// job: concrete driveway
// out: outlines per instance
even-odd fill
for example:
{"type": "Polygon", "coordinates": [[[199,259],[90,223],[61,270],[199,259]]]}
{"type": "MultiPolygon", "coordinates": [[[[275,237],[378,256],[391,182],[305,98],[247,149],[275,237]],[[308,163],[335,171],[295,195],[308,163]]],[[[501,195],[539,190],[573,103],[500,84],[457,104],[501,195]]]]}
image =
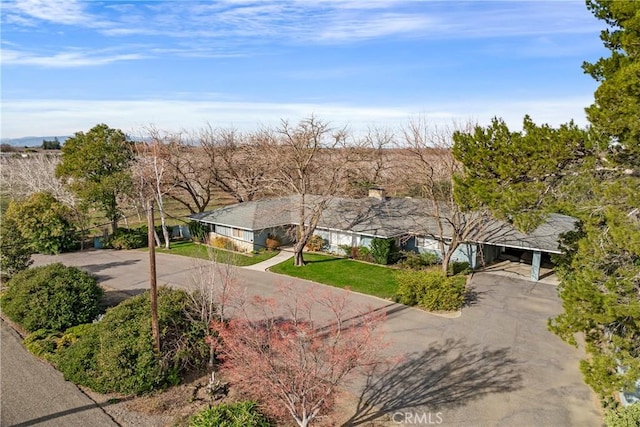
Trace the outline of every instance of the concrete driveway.
{"type": "MultiPolygon", "coordinates": [[[[356,294],[348,296],[354,303],[386,311],[385,331],[392,342],[389,354],[402,356],[401,361],[385,374],[374,378],[361,378],[350,387],[360,398],[360,404],[350,421],[355,426],[374,419],[386,419],[389,425],[506,426],[602,426],[596,397],[583,382],[577,366],[583,352],[569,346],[547,330],[547,319],[562,311],[555,286],[519,280],[510,277],[488,273],[478,273],[473,278],[472,285],[477,296],[476,302],[464,309],[460,318],[443,318],[377,298],[356,294]]],[[[36,265],[59,261],[69,265],[74,265],[96,274],[105,286],[134,294],[148,289],[148,256],[147,252],[99,250],[48,257],[36,256],[36,265]]],[[[239,268],[236,275],[249,294],[272,296],[279,284],[287,283],[300,288],[324,286],[271,273],[239,268]]],[[[189,288],[189,278],[199,261],[185,257],[157,254],[158,283],[183,288],[189,288]]],[[[331,292],[345,292],[331,287],[331,292]]]]}

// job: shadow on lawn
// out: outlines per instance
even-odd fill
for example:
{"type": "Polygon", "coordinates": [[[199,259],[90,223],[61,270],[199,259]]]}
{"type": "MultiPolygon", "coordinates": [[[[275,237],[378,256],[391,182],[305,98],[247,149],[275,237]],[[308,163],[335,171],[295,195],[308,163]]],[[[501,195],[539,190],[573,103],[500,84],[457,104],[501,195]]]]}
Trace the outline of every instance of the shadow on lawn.
{"type": "Polygon", "coordinates": [[[330,262],[342,260],[345,258],[322,258],[324,259],[312,260],[306,260],[305,258],[305,263],[306,265],[310,265],[320,263],[330,262]]]}
{"type": "Polygon", "coordinates": [[[354,426],[368,423],[386,415],[390,416],[399,411],[406,411],[420,407],[426,407],[430,411],[456,407],[491,393],[505,393],[523,388],[521,375],[517,370],[519,362],[509,356],[509,348],[490,349],[467,344],[462,340],[449,339],[444,344],[434,345],[424,352],[410,354],[409,359],[398,363],[381,373],[368,376],[357,405],[355,412],[344,426],[354,426]]]}

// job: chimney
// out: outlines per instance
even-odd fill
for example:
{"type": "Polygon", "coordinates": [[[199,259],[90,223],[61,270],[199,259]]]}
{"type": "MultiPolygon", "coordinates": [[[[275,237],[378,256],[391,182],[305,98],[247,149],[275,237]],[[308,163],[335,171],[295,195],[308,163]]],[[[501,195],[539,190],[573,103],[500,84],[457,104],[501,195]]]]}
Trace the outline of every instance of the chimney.
{"type": "Polygon", "coordinates": [[[385,200],[386,197],[384,188],[382,187],[370,187],[368,191],[368,196],[371,198],[375,198],[379,200],[385,200]]]}

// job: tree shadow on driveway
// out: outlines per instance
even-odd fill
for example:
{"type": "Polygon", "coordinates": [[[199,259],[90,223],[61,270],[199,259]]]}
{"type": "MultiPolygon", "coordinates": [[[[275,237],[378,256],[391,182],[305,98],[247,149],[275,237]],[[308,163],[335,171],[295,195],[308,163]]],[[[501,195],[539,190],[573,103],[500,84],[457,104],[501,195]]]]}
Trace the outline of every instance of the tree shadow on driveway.
{"type": "Polygon", "coordinates": [[[467,344],[461,339],[456,340],[448,339],[445,343],[433,345],[430,349],[419,353],[413,353],[403,360],[381,373],[369,375],[357,403],[356,411],[344,425],[353,426],[368,423],[386,415],[390,416],[397,411],[405,411],[418,407],[428,407],[433,410],[442,407],[451,408],[464,405],[470,401],[491,393],[503,393],[522,389],[522,378],[517,368],[520,362],[509,356],[510,348],[493,349],[467,344]]]}
{"type": "Polygon", "coordinates": [[[116,267],[132,265],[138,263],[140,260],[126,260],[122,261],[117,261],[101,264],[91,264],[78,267],[88,272],[94,274],[107,269],[116,267]]]}

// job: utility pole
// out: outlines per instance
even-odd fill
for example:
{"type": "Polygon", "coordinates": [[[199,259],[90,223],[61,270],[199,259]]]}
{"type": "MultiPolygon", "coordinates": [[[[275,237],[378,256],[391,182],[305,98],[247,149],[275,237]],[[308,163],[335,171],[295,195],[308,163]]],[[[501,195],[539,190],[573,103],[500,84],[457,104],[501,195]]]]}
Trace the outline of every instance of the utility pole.
{"type": "Polygon", "coordinates": [[[160,342],[157,303],[157,279],[156,266],[154,228],[154,208],[153,199],[149,199],[148,204],[148,210],[147,214],[148,220],[148,243],[150,267],[150,292],[151,298],[152,330],[154,345],[157,354],[160,354],[160,342]]]}

